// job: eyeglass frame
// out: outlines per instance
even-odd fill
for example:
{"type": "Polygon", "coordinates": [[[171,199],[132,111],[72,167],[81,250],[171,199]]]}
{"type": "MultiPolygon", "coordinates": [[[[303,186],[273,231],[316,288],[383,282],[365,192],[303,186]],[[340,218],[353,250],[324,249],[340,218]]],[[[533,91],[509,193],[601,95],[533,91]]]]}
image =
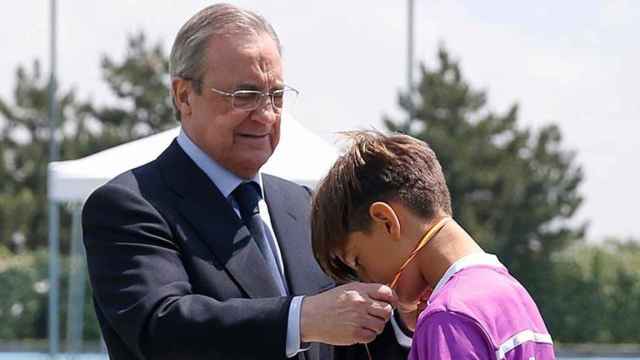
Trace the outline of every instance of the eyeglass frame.
{"type": "MultiPolygon", "coordinates": [[[[283,93],[283,96],[286,91],[292,91],[296,97],[299,96],[299,91],[291,86],[284,84],[282,89],[275,90],[270,92],[266,92],[258,90],[241,89],[230,92],[225,91],[211,87],[206,88],[219,95],[231,98],[231,104],[233,109],[241,111],[252,111],[260,107],[263,101],[264,97],[268,96],[270,100],[270,105],[275,112],[281,112],[283,107],[282,104],[279,108],[275,102],[274,97],[278,91],[283,93]],[[253,94],[261,96],[255,103],[255,107],[247,108],[237,107],[235,104],[236,97],[240,94],[253,94]]],[[[193,82],[202,82],[201,80],[189,78],[183,78],[193,82]]]]}

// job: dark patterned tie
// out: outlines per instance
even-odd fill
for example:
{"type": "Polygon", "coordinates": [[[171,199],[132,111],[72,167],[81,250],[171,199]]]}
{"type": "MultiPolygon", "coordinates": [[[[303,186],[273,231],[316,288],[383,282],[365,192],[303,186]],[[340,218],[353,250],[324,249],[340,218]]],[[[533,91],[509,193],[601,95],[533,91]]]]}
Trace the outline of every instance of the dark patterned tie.
{"type": "Polygon", "coordinates": [[[264,225],[259,212],[259,202],[261,198],[260,186],[254,182],[244,182],[233,191],[233,195],[239,205],[240,213],[244,223],[247,227],[259,248],[266,263],[270,270],[272,276],[279,288],[282,295],[286,295],[287,291],[279,265],[277,255],[275,251],[275,244],[270,244],[269,238],[264,228],[264,225]]]}

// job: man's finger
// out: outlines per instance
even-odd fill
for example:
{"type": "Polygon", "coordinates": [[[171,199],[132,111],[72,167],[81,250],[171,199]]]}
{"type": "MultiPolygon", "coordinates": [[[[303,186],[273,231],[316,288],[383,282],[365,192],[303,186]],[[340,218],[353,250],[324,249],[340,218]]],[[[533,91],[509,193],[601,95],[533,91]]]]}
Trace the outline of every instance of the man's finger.
{"type": "Polygon", "coordinates": [[[373,332],[377,335],[381,333],[384,329],[386,324],[386,321],[384,321],[379,318],[373,316],[369,316],[361,323],[361,327],[362,327],[369,330],[373,332]]]}
{"type": "Polygon", "coordinates": [[[391,316],[393,312],[393,308],[390,304],[383,302],[374,301],[369,307],[367,311],[371,315],[376,317],[384,321],[388,321],[391,316]]]}
{"type": "Polygon", "coordinates": [[[376,332],[369,329],[367,328],[361,327],[354,330],[354,332],[353,337],[356,343],[369,343],[375,339],[378,334],[376,332]]]}
{"type": "Polygon", "coordinates": [[[394,291],[389,287],[385,285],[376,284],[372,284],[367,294],[370,298],[376,300],[385,302],[390,304],[395,307],[398,300],[396,295],[394,291]]]}

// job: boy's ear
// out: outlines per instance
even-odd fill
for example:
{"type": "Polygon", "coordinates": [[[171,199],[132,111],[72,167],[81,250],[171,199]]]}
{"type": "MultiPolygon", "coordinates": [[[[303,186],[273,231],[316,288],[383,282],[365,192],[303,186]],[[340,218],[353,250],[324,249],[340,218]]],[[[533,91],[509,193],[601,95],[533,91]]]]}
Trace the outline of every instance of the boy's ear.
{"type": "Polygon", "coordinates": [[[396,213],[392,207],[386,202],[375,202],[370,205],[369,210],[369,214],[372,220],[376,224],[383,225],[387,233],[391,236],[395,238],[400,238],[400,224],[399,219],[396,213]]]}

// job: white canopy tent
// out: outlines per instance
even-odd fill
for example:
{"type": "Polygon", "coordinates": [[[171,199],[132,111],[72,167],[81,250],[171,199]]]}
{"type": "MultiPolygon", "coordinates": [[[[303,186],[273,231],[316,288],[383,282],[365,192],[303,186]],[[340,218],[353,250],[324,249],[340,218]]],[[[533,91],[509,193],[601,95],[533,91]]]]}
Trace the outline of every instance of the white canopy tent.
{"type": "MultiPolygon", "coordinates": [[[[81,207],[86,198],[97,188],[119,174],[153,160],[168,146],[179,133],[179,127],[151,136],[117,146],[77,160],[51,162],[48,166],[48,197],[53,206],[65,202],[72,213],[72,231],[70,253],[70,275],[68,291],[67,332],[67,348],[70,353],[77,353],[81,347],[85,278],[85,260],[81,236],[81,207]]],[[[281,124],[281,139],[276,151],[262,169],[264,173],[272,174],[292,181],[312,187],[323,177],[338,156],[338,152],[336,148],[305,128],[290,115],[284,115],[281,124]]],[[[59,333],[59,301],[59,282],[57,278],[59,273],[58,247],[54,247],[49,257],[53,267],[50,271],[50,307],[51,314],[50,339],[57,349],[59,333]]],[[[59,217],[49,218],[49,230],[50,242],[58,244],[59,217]]]]}
{"type": "MultiPolygon", "coordinates": [[[[117,146],[80,159],[50,163],[48,169],[48,196],[50,200],[61,202],[82,202],[95,189],[117,175],[130,169],[144,164],[156,158],[171,142],[178,135],[179,127],[117,146]]],[[[279,176],[301,184],[312,186],[322,177],[337,158],[338,152],[336,148],[305,128],[291,116],[286,116],[282,119],[280,144],[273,155],[263,168],[263,172],[279,176]]]]}

